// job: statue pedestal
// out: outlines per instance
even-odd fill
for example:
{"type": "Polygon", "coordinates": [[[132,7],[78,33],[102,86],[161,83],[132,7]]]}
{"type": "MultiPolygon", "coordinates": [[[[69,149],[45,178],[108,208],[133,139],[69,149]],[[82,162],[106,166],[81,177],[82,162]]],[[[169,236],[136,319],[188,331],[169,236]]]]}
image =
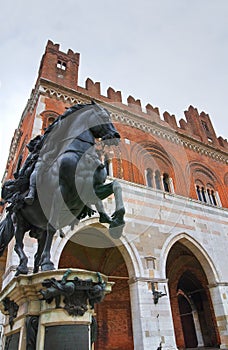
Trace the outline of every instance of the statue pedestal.
{"type": "Polygon", "coordinates": [[[68,270],[60,270],[41,272],[36,274],[16,277],[4,288],[0,294],[0,308],[2,313],[6,315],[4,329],[4,350],[53,350],[75,350],[90,350],[92,341],[94,340],[96,331],[96,324],[93,314],[93,309],[94,303],[101,302],[105,294],[110,293],[112,288],[113,283],[107,281],[107,277],[90,271],[76,269],[68,270]]]}

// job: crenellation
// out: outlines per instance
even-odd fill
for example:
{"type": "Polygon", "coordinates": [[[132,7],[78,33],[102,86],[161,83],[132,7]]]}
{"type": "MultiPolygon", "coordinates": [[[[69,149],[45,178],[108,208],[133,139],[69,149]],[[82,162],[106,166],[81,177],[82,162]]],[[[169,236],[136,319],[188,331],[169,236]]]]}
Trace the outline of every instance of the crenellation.
{"type": "Polygon", "coordinates": [[[101,91],[100,82],[96,82],[94,83],[92,79],[88,78],[87,79],[85,85],[85,87],[89,94],[93,95],[97,97],[100,97],[101,95],[101,91]]]}
{"type": "Polygon", "coordinates": [[[158,118],[156,119],[160,119],[160,114],[159,109],[158,107],[154,107],[150,104],[149,103],[144,107],[146,108],[146,112],[147,114],[155,117],[155,113],[156,114],[158,118]]]}
{"type": "Polygon", "coordinates": [[[187,121],[187,128],[191,133],[192,134],[196,136],[201,136],[200,133],[200,129],[199,114],[197,109],[190,105],[187,111],[184,111],[185,116],[187,121]]]}
{"type": "Polygon", "coordinates": [[[166,110],[163,114],[164,119],[170,126],[176,130],[178,129],[178,128],[175,115],[170,115],[166,110]]]}
{"type": "Polygon", "coordinates": [[[142,112],[141,101],[142,100],[138,99],[137,100],[133,97],[130,95],[127,99],[128,106],[137,112],[142,112]]]}
{"type": "Polygon", "coordinates": [[[186,121],[182,118],[182,119],[179,120],[180,128],[185,131],[188,131],[188,125],[186,121]]]}
{"type": "Polygon", "coordinates": [[[49,52],[47,51],[52,50],[59,51],[60,46],[59,44],[55,44],[50,40],[48,40],[46,48],[46,52],[49,52]]]}
{"type": "Polygon", "coordinates": [[[218,137],[218,142],[221,147],[228,149],[228,144],[227,139],[223,139],[220,135],[220,137],[218,137]]]}
{"type": "Polygon", "coordinates": [[[111,87],[110,86],[107,90],[107,97],[113,101],[116,102],[122,103],[122,96],[121,91],[116,91],[111,87]]]}

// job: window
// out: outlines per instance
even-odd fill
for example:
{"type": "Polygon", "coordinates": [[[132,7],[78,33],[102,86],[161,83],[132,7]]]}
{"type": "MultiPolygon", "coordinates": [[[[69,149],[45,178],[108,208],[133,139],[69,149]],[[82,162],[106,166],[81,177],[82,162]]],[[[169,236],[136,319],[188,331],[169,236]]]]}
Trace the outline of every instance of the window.
{"type": "Polygon", "coordinates": [[[218,193],[214,191],[214,190],[210,188],[206,188],[206,189],[202,186],[196,185],[196,191],[198,200],[205,203],[215,206],[218,206],[220,202],[218,193]]]}
{"type": "Polygon", "coordinates": [[[146,172],[146,176],[147,186],[152,188],[153,186],[152,180],[153,174],[151,169],[149,168],[147,168],[146,172]]]}
{"type": "Polygon", "coordinates": [[[204,129],[208,134],[209,130],[207,123],[205,121],[201,120],[202,125],[204,129]]]}
{"type": "Polygon", "coordinates": [[[42,131],[45,132],[45,131],[58,117],[60,115],[55,112],[51,110],[47,110],[43,112],[42,111],[41,115],[43,123],[42,127],[42,131]]]}
{"type": "Polygon", "coordinates": [[[212,190],[211,189],[211,194],[212,200],[214,205],[217,206],[217,203],[214,191],[212,190]]]}
{"type": "Polygon", "coordinates": [[[164,191],[166,192],[170,192],[169,183],[169,175],[166,173],[163,174],[163,179],[164,191]]]}
{"type": "Polygon", "coordinates": [[[66,63],[62,61],[58,60],[57,64],[57,68],[58,68],[64,71],[66,70],[66,63]]]}
{"type": "Polygon", "coordinates": [[[155,183],[156,189],[162,190],[161,189],[161,176],[159,171],[157,170],[156,169],[155,176],[155,183]]]}
{"type": "Polygon", "coordinates": [[[197,184],[196,189],[198,200],[202,201],[201,191],[199,186],[197,184]]]}
{"type": "Polygon", "coordinates": [[[206,204],[207,201],[205,193],[205,190],[203,186],[201,189],[201,191],[203,200],[206,204]]]}
{"type": "Polygon", "coordinates": [[[55,118],[53,117],[49,117],[47,121],[47,126],[51,125],[55,120],[55,118]]]}
{"type": "Polygon", "coordinates": [[[111,154],[110,153],[108,154],[103,155],[105,156],[101,156],[101,160],[103,163],[105,167],[107,174],[107,176],[111,176],[112,178],[113,174],[113,166],[112,159],[113,159],[111,154]]]}
{"type": "Polygon", "coordinates": [[[109,160],[106,154],[105,156],[104,163],[108,177],[110,174],[109,164],[109,160]]]}
{"type": "Polygon", "coordinates": [[[171,193],[174,193],[174,188],[172,178],[170,178],[168,173],[163,173],[162,177],[161,174],[159,170],[157,170],[154,172],[151,168],[147,168],[145,171],[146,184],[148,187],[160,190],[171,193]]]}

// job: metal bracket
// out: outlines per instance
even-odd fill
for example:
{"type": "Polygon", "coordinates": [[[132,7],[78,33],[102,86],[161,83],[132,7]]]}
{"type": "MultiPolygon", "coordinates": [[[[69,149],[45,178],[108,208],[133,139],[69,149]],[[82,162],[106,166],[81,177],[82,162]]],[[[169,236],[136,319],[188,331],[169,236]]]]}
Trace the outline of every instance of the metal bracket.
{"type": "Polygon", "coordinates": [[[152,291],[154,302],[154,304],[157,304],[160,298],[167,295],[167,294],[165,286],[164,287],[164,291],[165,291],[164,293],[155,289],[155,283],[153,282],[151,282],[152,291]]]}

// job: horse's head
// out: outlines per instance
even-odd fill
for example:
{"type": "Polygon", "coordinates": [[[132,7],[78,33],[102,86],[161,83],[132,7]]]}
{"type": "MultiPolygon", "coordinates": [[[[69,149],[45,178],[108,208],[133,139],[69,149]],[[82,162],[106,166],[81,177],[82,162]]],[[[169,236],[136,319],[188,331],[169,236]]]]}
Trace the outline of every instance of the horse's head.
{"type": "Polygon", "coordinates": [[[118,145],[118,144],[120,140],[120,135],[113,124],[111,120],[110,113],[106,109],[99,105],[94,102],[92,103],[93,113],[93,120],[92,125],[90,129],[92,133],[95,138],[100,138],[105,144],[110,145],[118,145]]]}

